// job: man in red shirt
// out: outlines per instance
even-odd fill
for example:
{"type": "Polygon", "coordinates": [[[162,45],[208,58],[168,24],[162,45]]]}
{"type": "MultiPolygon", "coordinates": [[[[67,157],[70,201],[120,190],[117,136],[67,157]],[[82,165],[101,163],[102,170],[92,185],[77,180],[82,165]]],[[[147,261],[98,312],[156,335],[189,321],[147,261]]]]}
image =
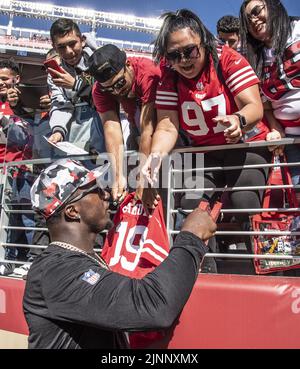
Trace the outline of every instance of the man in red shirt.
{"type": "Polygon", "coordinates": [[[27,122],[17,117],[13,110],[9,96],[10,91],[15,90],[15,85],[19,83],[20,80],[19,69],[18,65],[12,60],[2,60],[0,63],[0,163],[25,160],[31,158],[31,151],[29,147],[29,134],[27,122]]]}
{"type": "Polygon", "coordinates": [[[19,82],[20,78],[19,73],[19,69],[17,64],[10,60],[4,60],[0,62],[0,113],[1,117],[0,140],[0,163],[18,160],[22,160],[23,150],[21,150],[15,146],[6,147],[7,142],[7,138],[5,132],[5,122],[8,123],[7,120],[10,116],[14,114],[7,100],[7,93],[10,88],[15,86],[19,82]]]}
{"type": "MultiPolygon", "coordinates": [[[[1,116],[0,125],[0,163],[14,162],[29,159],[31,156],[29,127],[27,122],[15,116],[8,100],[8,96],[10,92],[20,80],[19,69],[18,65],[11,60],[2,60],[0,63],[0,112],[1,116]]],[[[28,210],[28,205],[23,205],[29,198],[30,190],[32,179],[32,174],[25,165],[19,166],[9,166],[7,180],[11,188],[10,197],[6,199],[7,203],[12,202],[17,210],[28,210]]],[[[29,228],[23,232],[13,229],[9,230],[7,240],[9,243],[32,244],[33,231],[29,228]]],[[[11,214],[9,218],[9,226],[18,226],[33,227],[34,225],[32,214],[24,213],[11,214]]],[[[26,254],[28,250],[25,248],[6,247],[5,259],[12,260],[22,260],[27,258],[26,254]]],[[[7,275],[15,272],[13,263],[4,262],[0,264],[0,275],[7,275]]],[[[5,169],[1,168],[1,177],[5,169]]],[[[1,182],[1,192],[3,187],[1,182]]]]}
{"type": "MultiPolygon", "coordinates": [[[[124,110],[132,130],[130,139],[137,139],[140,134],[139,142],[135,146],[130,144],[127,148],[139,150],[143,157],[147,157],[150,152],[152,137],[157,120],[154,105],[156,93],[156,88],[160,78],[161,74],[160,68],[153,63],[149,58],[139,57],[127,57],[125,52],[114,45],[108,44],[96,50],[89,60],[89,72],[96,80],[93,91],[93,97],[96,108],[101,118],[104,129],[106,146],[107,150],[115,160],[114,171],[115,179],[112,189],[112,199],[120,203],[123,199],[126,193],[125,189],[126,185],[126,181],[123,172],[123,159],[124,143],[120,115],[120,109],[124,110]]],[[[155,193],[147,193],[153,198],[156,204],[160,196],[155,193]]],[[[137,198],[141,198],[143,192],[140,185],[136,193],[137,198]]]]}

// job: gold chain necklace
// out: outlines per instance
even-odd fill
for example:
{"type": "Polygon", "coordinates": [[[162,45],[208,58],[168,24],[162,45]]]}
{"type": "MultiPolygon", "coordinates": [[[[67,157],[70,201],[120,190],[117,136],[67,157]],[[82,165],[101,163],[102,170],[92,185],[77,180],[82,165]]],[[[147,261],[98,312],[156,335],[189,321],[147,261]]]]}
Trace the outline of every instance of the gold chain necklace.
{"type": "Polygon", "coordinates": [[[78,252],[85,255],[96,262],[98,264],[104,268],[106,269],[110,269],[109,268],[104,259],[100,256],[94,252],[94,256],[91,255],[85,251],[78,248],[68,243],[58,241],[54,241],[49,244],[51,245],[55,245],[71,251],[78,252]]]}

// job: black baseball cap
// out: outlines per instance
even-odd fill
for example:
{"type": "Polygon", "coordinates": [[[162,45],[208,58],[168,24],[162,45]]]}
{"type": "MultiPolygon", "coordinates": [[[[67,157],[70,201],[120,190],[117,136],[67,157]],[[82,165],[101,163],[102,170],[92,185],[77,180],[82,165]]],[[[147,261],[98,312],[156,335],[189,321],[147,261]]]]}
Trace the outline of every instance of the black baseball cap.
{"type": "Polygon", "coordinates": [[[105,82],[116,75],[118,73],[125,67],[127,57],[125,52],[121,50],[116,46],[112,44],[107,44],[95,50],[93,54],[89,57],[88,62],[88,71],[95,79],[101,83],[105,82]]]}

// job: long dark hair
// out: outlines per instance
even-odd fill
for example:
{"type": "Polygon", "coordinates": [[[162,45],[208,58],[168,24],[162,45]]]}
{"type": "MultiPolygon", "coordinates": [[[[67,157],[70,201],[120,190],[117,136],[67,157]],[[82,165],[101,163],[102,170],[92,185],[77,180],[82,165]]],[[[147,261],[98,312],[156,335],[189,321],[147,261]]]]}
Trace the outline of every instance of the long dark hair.
{"type": "Polygon", "coordinates": [[[218,65],[218,58],[215,44],[216,44],[215,38],[211,32],[207,29],[197,15],[191,11],[187,9],[181,9],[174,12],[169,12],[162,14],[163,22],[157,37],[154,43],[153,57],[156,63],[158,63],[163,59],[167,52],[167,46],[170,33],[182,29],[186,28],[190,28],[194,33],[199,35],[201,42],[202,46],[205,48],[206,56],[211,55],[213,59],[215,67],[218,65]]]}
{"type": "MultiPolygon", "coordinates": [[[[279,67],[282,61],[288,38],[291,34],[292,30],[292,26],[291,21],[298,18],[294,17],[289,17],[287,12],[280,0],[262,0],[268,10],[267,31],[271,36],[272,42],[272,47],[274,50],[275,61],[279,67]]],[[[264,55],[263,50],[265,46],[263,42],[256,39],[251,35],[248,29],[249,27],[249,23],[245,11],[247,4],[253,0],[244,0],[240,9],[240,27],[241,48],[246,55],[245,55],[251,65],[259,76],[262,77],[264,62],[264,55]]]]}

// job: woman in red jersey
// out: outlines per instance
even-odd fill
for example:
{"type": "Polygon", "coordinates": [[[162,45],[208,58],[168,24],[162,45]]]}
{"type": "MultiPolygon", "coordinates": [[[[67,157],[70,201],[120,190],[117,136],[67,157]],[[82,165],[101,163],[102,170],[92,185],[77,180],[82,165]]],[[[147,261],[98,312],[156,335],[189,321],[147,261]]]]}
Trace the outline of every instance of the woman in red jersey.
{"type": "MultiPolygon", "coordinates": [[[[166,65],[163,69],[161,80],[157,88],[156,103],[158,123],[152,142],[151,153],[143,171],[151,185],[155,179],[163,157],[174,148],[180,126],[189,136],[193,146],[222,145],[239,143],[255,136],[259,139],[264,139],[267,132],[257,126],[263,115],[263,109],[258,88],[259,80],[246,59],[234,50],[226,46],[219,47],[214,37],[206,28],[198,17],[189,10],[183,9],[164,14],[164,20],[154,45],[154,56],[157,62],[165,61],[166,65]]],[[[260,186],[265,185],[268,172],[266,168],[221,171],[204,171],[204,188],[252,186],[260,186]]],[[[204,160],[204,168],[211,167],[241,166],[252,164],[265,164],[270,162],[270,153],[264,148],[220,150],[206,152],[204,160]]],[[[229,196],[234,208],[260,208],[261,192],[257,190],[231,191],[229,196]]],[[[181,203],[184,208],[195,208],[202,197],[212,202],[219,195],[216,190],[203,193],[198,192],[191,201],[184,196],[181,203]]],[[[249,220],[247,214],[240,214],[238,218],[240,222],[249,220]]]]}
{"type": "MultiPolygon", "coordinates": [[[[300,138],[300,57],[300,17],[289,16],[282,2],[278,0],[244,0],[240,10],[242,44],[248,59],[261,80],[261,91],[263,96],[265,112],[271,131],[266,137],[268,141],[280,139],[284,137],[293,138],[300,138]]],[[[289,162],[300,162],[300,148],[299,144],[285,146],[285,153],[289,162]]],[[[289,167],[294,185],[300,184],[300,166],[294,166],[289,167]]],[[[300,200],[300,191],[297,196],[300,200]]]]}

